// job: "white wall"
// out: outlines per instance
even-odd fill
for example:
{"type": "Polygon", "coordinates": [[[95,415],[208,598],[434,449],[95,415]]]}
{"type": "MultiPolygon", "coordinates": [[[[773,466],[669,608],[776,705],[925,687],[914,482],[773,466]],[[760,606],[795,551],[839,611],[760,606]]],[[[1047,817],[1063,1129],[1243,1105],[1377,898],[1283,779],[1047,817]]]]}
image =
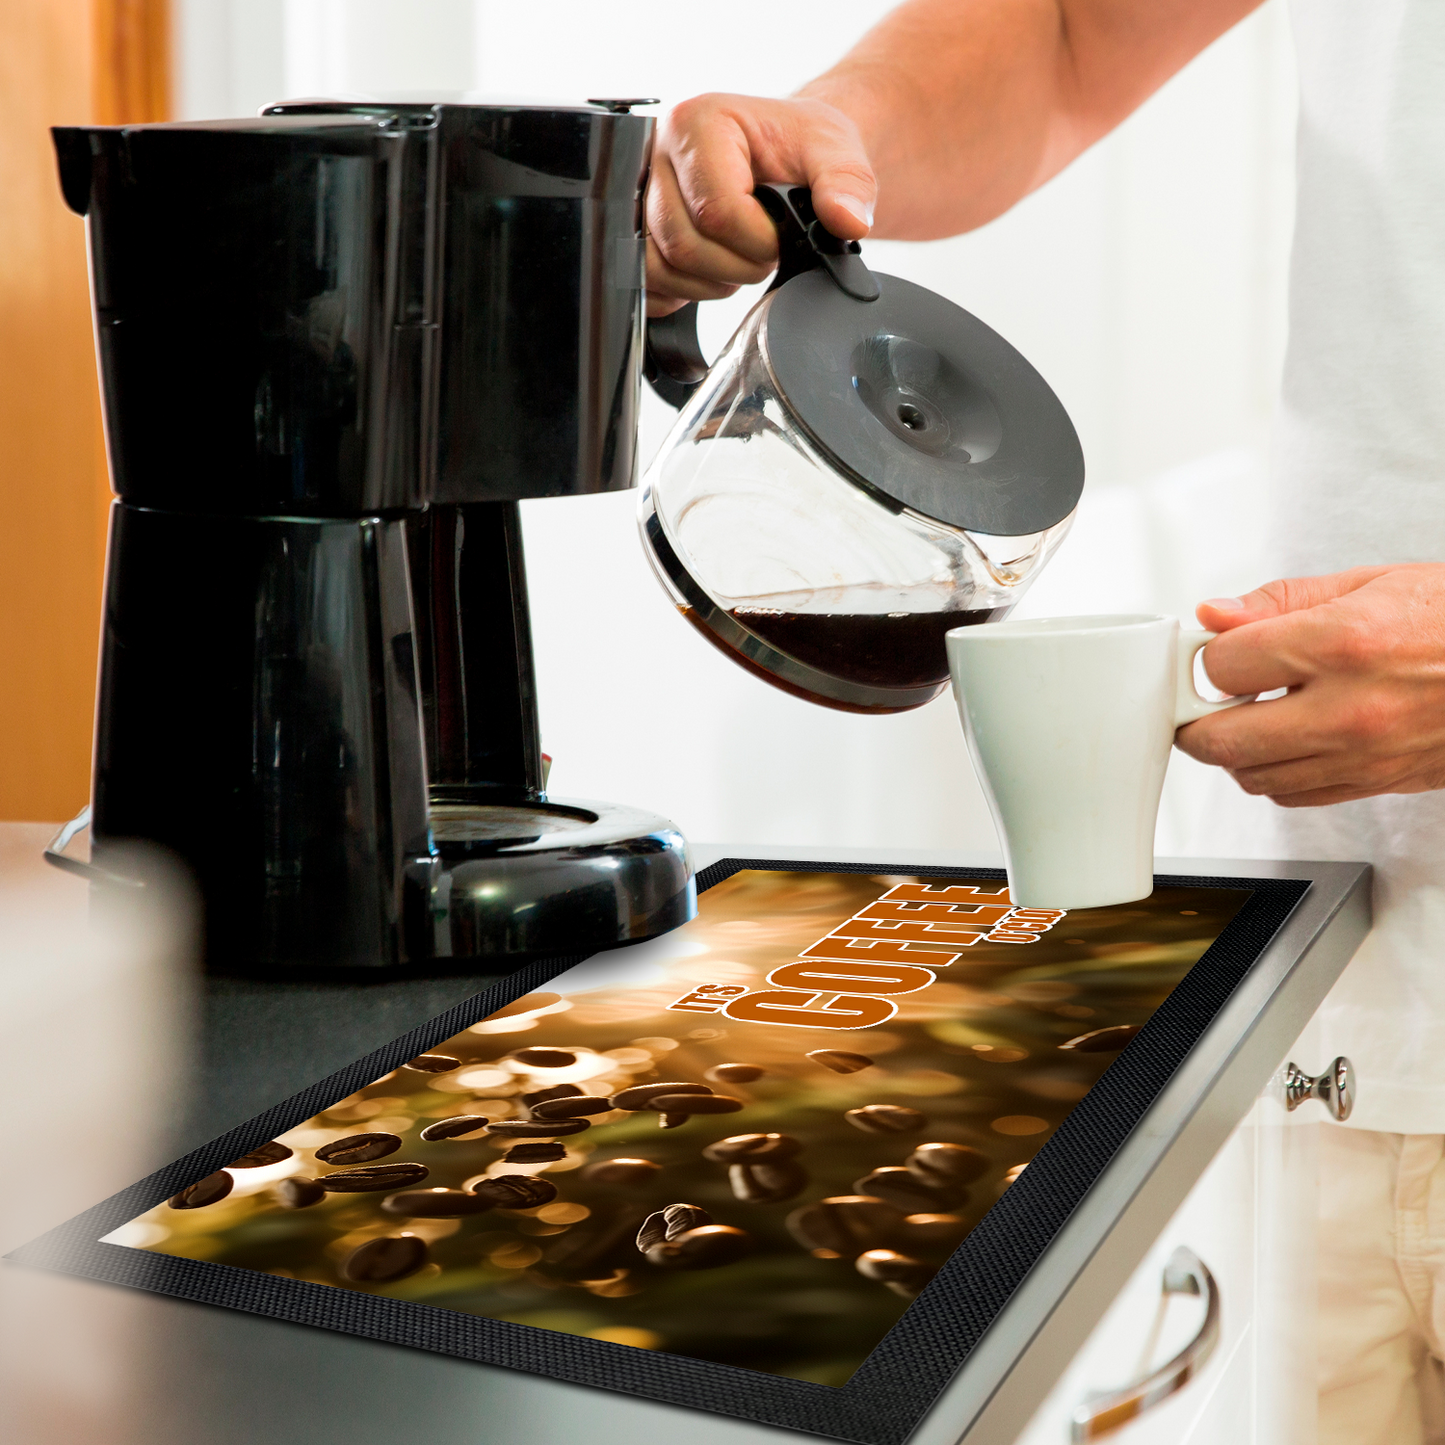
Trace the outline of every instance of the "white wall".
{"type": "MultiPolygon", "coordinates": [[[[1282,355],[1292,186],[1293,72],[1282,0],[1272,1],[1196,61],[1115,134],[1011,214],[971,235],[930,244],[872,243],[865,250],[871,264],[930,286],[979,315],[1020,347],[1058,390],[1081,432],[1090,478],[1076,531],[1023,607],[1034,614],[1147,608],[1189,615],[1194,601],[1263,581],[1257,546],[1266,435],[1282,355]]],[[[992,847],[992,831],[948,700],[896,718],[851,717],[797,702],[752,679],[701,642],[669,607],[637,546],[629,494],[524,505],[544,733],[556,793],[619,799],[658,808],[696,838],[898,846],[992,847]]],[[[590,95],[657,95],[667,104],[708,88],[783,95],[831,62],[890,7],[879,0],[835,0],[822,27],[817,5],[791,0],[770,7],[765,24],[719,21],[717,10],[649,0],[599,6],[591,0],[411,0],[180,0],[181,114],[244,114],[276,96],[414,88],[582,99],[590,95]]],[[[1172,768],[1160,849],[1200,846],[1201,772],[1182,759],[1172,768]]],[[[705,306],[704,343],[719,346],[752,297],[705,306]]],[[[669,411],[649,396],[643,419],[643,456],[650,455],[667,429],[669,411]]]]}

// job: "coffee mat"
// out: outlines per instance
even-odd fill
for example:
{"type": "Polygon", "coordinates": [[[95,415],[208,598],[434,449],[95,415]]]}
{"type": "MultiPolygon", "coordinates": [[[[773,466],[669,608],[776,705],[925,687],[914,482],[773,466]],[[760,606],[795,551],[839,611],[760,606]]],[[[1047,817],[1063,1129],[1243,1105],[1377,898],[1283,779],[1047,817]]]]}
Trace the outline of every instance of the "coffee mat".
{"type": "Polygon", "coordinates": [[[724,859],[699,875],[699,917],[660,939],[590,957],[536,962],[14,1253],[19,1262],[867,1445],[895,1445],[907,1437],[1309,887],[1305,881],[1161,876],[1147,901],[1075,912],[1013,908],[1000,870],[724,859]]]}

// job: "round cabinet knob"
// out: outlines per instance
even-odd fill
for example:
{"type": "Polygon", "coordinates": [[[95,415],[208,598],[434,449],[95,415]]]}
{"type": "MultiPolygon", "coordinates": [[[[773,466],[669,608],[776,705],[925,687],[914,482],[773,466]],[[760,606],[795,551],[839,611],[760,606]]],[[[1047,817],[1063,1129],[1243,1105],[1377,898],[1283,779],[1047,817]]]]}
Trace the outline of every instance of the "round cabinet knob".
{"type": "Polygon", "coordinates": [[[1287,1063],[1284,1073],[1284,1091],[1287,1110],[1293,1111],[1310,1098],[1318,1099],[1327,1109],[1336,1121],[1343,1122],[1349,1118],[1355,1101],[1355,1080],[1353,1066],[1347,1057],[1339,1056],[1318,1076],[1310,1076],[1292,1062],[1287,1063]]]}

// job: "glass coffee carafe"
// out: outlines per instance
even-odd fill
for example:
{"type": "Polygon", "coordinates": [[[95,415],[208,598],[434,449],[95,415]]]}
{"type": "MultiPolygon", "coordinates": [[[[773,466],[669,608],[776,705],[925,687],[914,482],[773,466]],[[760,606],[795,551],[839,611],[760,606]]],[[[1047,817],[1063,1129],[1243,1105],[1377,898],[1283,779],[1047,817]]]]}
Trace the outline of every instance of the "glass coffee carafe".
{"type": "Polygon", "coordinates": [[[1057,397],[1023,357],[986,325],[932,291],[867,269],[856,245],[833,238],[816,220],[806,188],[759,186],[756,195],[780,229],[780,267],[772,286],[709,370],[697,349],[695,305],[649,325],[647,373],[655,388],[682,412],[644,479],[639,518],[653,567],[684,616],[735,659],[778,687],[824,705],[862,712],[897,712],[928,702],[947,686],[946,631],[1006,616],[1066,533],[1083,484],[1083,458],[1074,429],[1057,397]]]}

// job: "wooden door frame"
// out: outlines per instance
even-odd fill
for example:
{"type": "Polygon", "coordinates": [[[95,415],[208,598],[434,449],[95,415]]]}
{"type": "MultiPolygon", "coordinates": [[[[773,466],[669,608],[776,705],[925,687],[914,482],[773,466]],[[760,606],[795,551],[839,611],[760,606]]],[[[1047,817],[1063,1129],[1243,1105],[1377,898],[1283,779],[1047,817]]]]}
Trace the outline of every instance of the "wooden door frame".
{"type": "Polygon", "coordinates": [[[0,210],[0,819],[54,822],[74,814],[89,796],[92,726],[106,529],[111,495],[101,433],[83,226],[61,201],[49,126],[153,122],[170,117],[172,0],[0,0],[0,190],[7,202],[0,210]]]}

